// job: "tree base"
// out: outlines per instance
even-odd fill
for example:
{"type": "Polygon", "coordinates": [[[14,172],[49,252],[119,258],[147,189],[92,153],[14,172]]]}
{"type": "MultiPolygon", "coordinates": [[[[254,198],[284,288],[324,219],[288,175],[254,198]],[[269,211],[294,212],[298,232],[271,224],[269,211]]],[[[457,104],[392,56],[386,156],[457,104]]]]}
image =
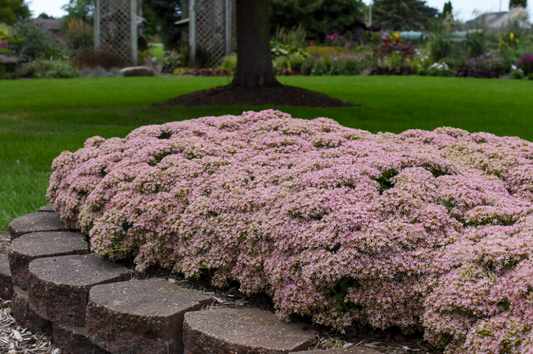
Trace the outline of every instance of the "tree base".
{"type": "Polygon", "coordinates": [[[235,86],[222,86],[206,90],[198,91],[177,97],[167,101],[155,104],[156,107],[164,107],[180,105],[187,106],[219,106],[234,105],[257,106],[279,106],[320,108],[339,107],[354,107],[358,106],[321,93],[292,86],[281,86],[254,88],[252,89],[235,86]]]}

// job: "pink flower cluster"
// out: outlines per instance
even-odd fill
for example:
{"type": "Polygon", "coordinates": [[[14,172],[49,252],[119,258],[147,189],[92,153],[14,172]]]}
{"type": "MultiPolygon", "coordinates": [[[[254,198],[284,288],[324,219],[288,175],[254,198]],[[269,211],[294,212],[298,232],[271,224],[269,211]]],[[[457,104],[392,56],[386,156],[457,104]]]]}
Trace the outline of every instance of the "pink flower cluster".
{"type": "Polygon", "coordinates": [[[411,130],[397,135],[390,133],[373,134],[360,130],[347,128],[330,119],[301,120],[273,110],[233,116],[211,117],[139,128],[123,139],[90,138],[78,152],[64,152],[54,161],[48,196],[67,225],[89,233],[93,249],[114,259],[134,255],[138,270],[157,265],[193,277],[209,274],[217,287],[238,281],[241,291],[249,294],[264,291],[271,295],[281,317],[293,315],[312,316],[315,322],[341,329],[357,322],[380,328],[399,326],[406,331],[424,328],[427,339],[451,353],[532,353],[533,347],[533,142],[443,127],[432,131],[411,130]]]}

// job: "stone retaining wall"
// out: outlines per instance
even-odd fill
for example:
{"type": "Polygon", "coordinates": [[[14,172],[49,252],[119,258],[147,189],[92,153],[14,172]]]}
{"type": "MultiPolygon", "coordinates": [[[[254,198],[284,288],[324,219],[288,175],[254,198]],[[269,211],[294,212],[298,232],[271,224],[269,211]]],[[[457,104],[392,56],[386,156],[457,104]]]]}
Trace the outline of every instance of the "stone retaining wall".
{"type": "Polygon", "coordinates": [[[0,298],[13,300],[13,314],[18,323],[34,332],[41,332],[52,335],[55,348],[60,348],[63,354],[275,354],[294,352],[324,354],[337,354],[378,353],[372,349],[358,347],[347,349],[323,350],[309,350],[318,333],[313,328],[304,324],[288,324],[280,321],[271,313],[260,309],[206,308],[213,302],[212,298],[196,291],[182,288],[163,279],[136,280],[129,269],[89,253],[89,245],[86,236],[67,229],[49,205],[34,213],[16,219],[9,225],[12,242],[9,256],[0,257],[0,298]]]}

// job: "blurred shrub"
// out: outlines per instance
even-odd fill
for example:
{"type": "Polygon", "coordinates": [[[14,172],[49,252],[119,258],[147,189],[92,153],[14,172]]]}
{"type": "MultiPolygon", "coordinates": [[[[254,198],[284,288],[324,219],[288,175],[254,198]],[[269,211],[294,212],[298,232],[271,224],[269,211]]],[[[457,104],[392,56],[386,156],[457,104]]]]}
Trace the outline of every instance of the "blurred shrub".
{"type": "Polygon", "coordinates": [[[533,80],[533,74],[529,74],[528,76],[528,80],[533,80]]]}
{"type": "Polygon", "coordinates": [[[275,71],[280,71],[287,70],[296,72],[301,73],[303,62],[309,57],[306,53],[301,51],[297,51],[285,56],[280,56],[273,62],[275,71]]]}
{"type": "Polygon", "coordinates": [[[315,65],[315,58],[309,57],[311,58],[306,58],[302,64],[301,69],[301,74],[306,75],[311,75],[312,70],[315,65]]]}
{"type": "Polygon", "coordinates": [[[303,48],[305,44],[306,36],[306,32],[304,27],[300,23],[299,25],[288,29],[284,27],[278,26],[275,33],[272,38],[272,41],[285,45],[299,48],[303,48]]]}
{"type": "Polygon", "coordinates": [[[386,67],[378,67],[373,69],[370,73],[370,75],[375,76],[401,76],[416,75],[416,73],[410,66],[406,65],[403,66],[397,69],[386,67]]]}
{"type": "Polygon", "coordinates": [[[504,46],[498,51],[498,56],[502,63],[502,64],[506,69],[506,71],[510,71],[512,67],[518,63],[526,54],[524,50],[519,48],[518,49],[506,46],[504,46]]]}
{"type": "Polygon", "coordinates": [[[510,75],[511,78],[514,79],[524,79],[525,76],[523,71],[519,69],[513,69],[515,70],[511,70],[510,75]]]}
{"type": "Polygon", "coordinates": [[[45,59],[57,59],[61,57],[65,51],[65,47],[57,38],[41,25],[37,24],[30,20],[23,20],[15,23],[13,33],[9,39],[8,38],[10,48],[18,54],[22,62],[28,62],[38,58],[45,59]]]}
{"type": "Polygon", "coordinates": [[[166,52],[164,57],[161,62],[162,62],[162,72],[165,73],[173,73],[174,70],[178,67],[182,67],[186,64],[184,58],[185,60],[184,56],[177,52],[170,51],[172,52],[166,52]]]}
{"type": "Polygon", "coordinates": [[[337,46],[310,46],[305,49],[308,54],[321,57],[324,58],[328,58],[332,56],[337,56],[346,55],[350,54],[349,49],[343,47],[337,46]]]}
{"type": "Polygon", "coordinates": [[[427,74],[430,76],[450,77],[454,75],[454,73],[452,69],[445,63],[434,63],[434,64],[430,66],[427,70],[427,74]]]}
{"type": "Polygon", "coordinates": [[[188,75],[193,73],[194,71],[193,69],[186,67],[176,67],[172,73],[175,75],[188,75]]]}
{"type": "Polygon", "coordinates": [[[25,64],[24,64],[19,67],[16,72],[17,76],[23,78],[42,78],[46,79],[65,78],[74,78],[79,76],[79,71],[66,61],[52,60],[36,60],[25,64]]]}
{"type": "Polygon", "coordinates": [[[410,60],[407,60],[405,64],[410,66],[414,72],[427,72],[427,70],[434,62],[431,60],[429,52],[426,50],[415,49],[414,54],[410,60]]]}
{"type": "Polygon", "coordinates": [[[383,66],[388,67],[392,69],[398,69],[402,66],[404,65],[404,59],[401,53],[395,52],[385,57],[382,63],[383,66]]]}
{"type": "Polygon", "coordinates": [[[467,33],[466,38],[464,43],[466,48],[466,54],[468,58],[478,57],[482,55],[487,53],[487,45],[486,36],[484,31],[477,32],[473,32],[467,33]]]}
{"type": "Polygon", "coordinates": [[[371,68],[373,64],[371,60],[369,60],[363,56],[350,56],[333,57],[331,60],[331,66],[330,75],[360,75],[363,70],[371,68]]]}
{"type": "Polygon", "coordinates": [[[438,62],[444,58],[448,58],[455,57],[458,53],[459,46],[458,42],[455,42],[449,35],[439,33],[434,35],[430,43],[430,55],[434,62],[438,62]]]}
{"type": "Polygon", "coordinates": [[[172,51],[170,52],[165,53],[165,57],[162,60],[162,72],[165,73],[173,73],[174,70],[178,67],[182,67],[186,64],[184,58],[185,60],[184,56],[177,52],[172,51]]]}
{"type": "Polygon", "coordinates": [[[113,51],[112,47],[103,43],[99,48],[87,47],[83,47],[76,51],[72,59],[73,65],[80,69],[89,68],[95,68],[100,67],[109,70],[113,68],[122,68],[128,65],[128,61],[124,58],[113,51]]]}
{"type": "Polygon", "coordinates": [[[236,72],[237,68],[237,56],[235,55],[231,55],[233,56],[226,56],[223,61],[221,65],[219,66],[219,70],[223,70],[230,71],[234,73],[236,72]]]}
{"type": "Polygon", "coordinates": [[[65,41],[69,49],[73,52],[77,51],[81,48],[92,48],[94,45],[94,40],[93,27],[83,21],[79,19],[73,19],[68,22],[67,30],[64,36],[65,41]]]}
{"type": "Polygon", "coordinates": [[[325,58],[321,58],[316,61],[314,66],[311,71],[311,75],[314,76],[320,76],[329,75],[331,63],[329,59],[325,58]]]}
{"type": "Polygon", "coordinates": [[[458,70],[456,74],[457,77],[485,78],[498,78],[501,74],[505,73],[505,69],[502,63],[499,59],[495,58],[489,58],[484,56],[480,56],[480,57],[472,59],[465,63],[465,67],[458,70]]]}
{"type": "Polygon", "coordinates": [[[306,58],[308,58],[308,55],[299,51],[291,54],[287,57],[290,63],[290,69],[297,72],[301,72],[302,68],[302,66],[306,58]]]}
{"type": "Polygon", "coordinates": [[[105,69],[101,67],[97,67],[95,68],[84,68],[80,73],[80,77],[85,78],[104,78],[109,77],[107,78],[116,77],[120,77],[124,76],[120,70],[120,69],[116,68],[108,70],[105,69]]]}

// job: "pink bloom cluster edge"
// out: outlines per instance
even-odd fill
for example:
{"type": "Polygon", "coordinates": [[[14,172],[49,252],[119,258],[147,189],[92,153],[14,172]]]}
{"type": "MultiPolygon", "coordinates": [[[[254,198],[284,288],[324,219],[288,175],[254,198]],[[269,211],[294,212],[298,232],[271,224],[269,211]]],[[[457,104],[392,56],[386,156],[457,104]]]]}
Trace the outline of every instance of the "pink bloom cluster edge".
{"type": "Polygon", "coordinates": [[[370,132],[344,127],[329,118],[302,120],[276,110],[246,112],[239,116],[210,117],[138,128],[123,139],[90,138],[81,150],[63,153],[55,160],[47,196],[68,226],[88,232],[93,250],[116,260],[133,254],[138,270],[157,265],[195,278],[208,271],[217,287],[237,281],[244,293],[268,292],[283,319],[295,314],[312,317],[314,322],[342,329],[356,322],[380,328],[399,326],[406,331],[423,329],[427,340],[451,353],[531,353],[533,335],[533,142],[452,128],[439,128],[433,131],[410,130],[400,134],[370,132]]]}

